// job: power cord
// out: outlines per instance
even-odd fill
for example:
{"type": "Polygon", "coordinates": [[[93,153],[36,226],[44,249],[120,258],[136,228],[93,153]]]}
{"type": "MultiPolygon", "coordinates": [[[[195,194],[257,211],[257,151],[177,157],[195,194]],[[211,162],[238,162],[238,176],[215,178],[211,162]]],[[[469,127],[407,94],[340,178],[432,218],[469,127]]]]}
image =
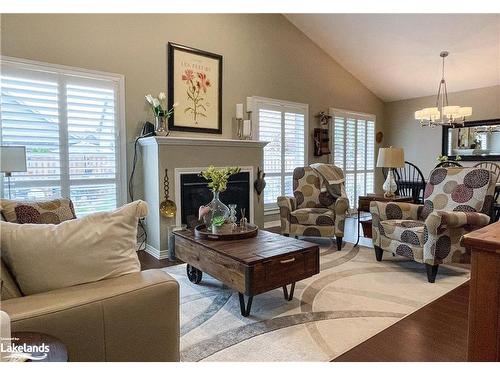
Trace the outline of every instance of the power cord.
{"type": "MultiPolygon", "coordinates": [[[[133,180],[135,173],[137,161],[137,148],[139,140],[154,135],[154,133],[150,133],[144,134],[145,126],[146,128],[146,123],[142,126],[141,135],[136,138],[134,142],[134,151],[132,171],[131,172],[128,183],[128,190],[129,196],[131,201],[134,201],[134,191],[133,180]]],[[[140,236],[138,236],[138,240],[141,241],[138,250],[144,250],[147,240],[147,233],[145,227],[144,219],[140,218],[138,223],[140,227],[142,232],[140,236]]]]}

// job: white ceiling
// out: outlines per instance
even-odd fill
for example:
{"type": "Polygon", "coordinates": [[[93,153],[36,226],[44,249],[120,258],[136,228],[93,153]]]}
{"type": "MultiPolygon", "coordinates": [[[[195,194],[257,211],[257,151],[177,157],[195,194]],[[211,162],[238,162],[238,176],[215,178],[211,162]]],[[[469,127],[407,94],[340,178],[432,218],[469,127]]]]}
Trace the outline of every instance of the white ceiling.
{"type": "Polygon", "coordinates": [[[500,84],[500,14],[285,14],[289,20],[380,98],[385,101],[392,101],[436,94],[438,84],[441,77],[441,64],[440,51],[447,50],[451,53],[446,59],[445,74],[449,92],[492,86],[500,84]]]}

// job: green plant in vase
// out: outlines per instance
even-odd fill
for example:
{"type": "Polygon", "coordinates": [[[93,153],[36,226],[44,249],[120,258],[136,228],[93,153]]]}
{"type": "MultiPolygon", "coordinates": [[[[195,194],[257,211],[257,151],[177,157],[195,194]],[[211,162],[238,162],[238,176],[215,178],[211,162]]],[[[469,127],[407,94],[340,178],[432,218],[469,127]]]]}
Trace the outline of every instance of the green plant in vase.
{"type": "Polygon", "coordinates": [[[227,189],[227,183],[231,175],[239,173],[241,169],[238,167],[229,167],[219,168],[211,166],[201,172],[201,176],[208,181],[208,186],[211,190],[213,194],[213,198],[208,206],[210,207],[209,220],[212,232],[217,232],[219,228],[223,225],[230,215],[230,210],[224,203],[220,201],[219,194],[227,189]]]}

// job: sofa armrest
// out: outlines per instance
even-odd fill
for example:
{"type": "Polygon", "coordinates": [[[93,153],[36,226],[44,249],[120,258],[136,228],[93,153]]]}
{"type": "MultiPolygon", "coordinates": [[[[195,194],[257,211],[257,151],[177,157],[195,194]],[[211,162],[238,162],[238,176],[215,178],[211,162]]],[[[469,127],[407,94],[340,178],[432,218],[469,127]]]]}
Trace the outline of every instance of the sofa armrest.
{"type": "Polygon", "coordinates": [[[49,334],[58,338],[67,346],[70,361],[179,361],[179,286],[176,280],[161,270],[149,270],[95,282],[28,296],[10,299],[2,302],[1,309],[8,313],[11,319],[12,331],[33,331],[49,334]]]}
{"type": "Polygon", "coordinates": [[[389,202],[372,201],[370,204],[370,213],[377,215],[380,220],[400,219],[409,220],[419,220],[420,215],[423,205],[416,204],[404,202],[389,202]]]}
{"type": "Polygon", "coordinates": [[[281,196],[277,198],[277,202],[280,212],[281,234],[290,234],[290,213],[296,210],[296,199],[293,197],[281,196]]]}

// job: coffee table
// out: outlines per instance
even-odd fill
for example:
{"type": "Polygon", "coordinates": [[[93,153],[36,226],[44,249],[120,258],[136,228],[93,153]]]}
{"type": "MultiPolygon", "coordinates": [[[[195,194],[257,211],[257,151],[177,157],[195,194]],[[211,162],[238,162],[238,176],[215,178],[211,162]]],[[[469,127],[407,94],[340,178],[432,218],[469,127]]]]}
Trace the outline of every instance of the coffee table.
{"type": "Polygon", "coordinates": [[[174,231],[175,241],[175,257],[187,263],[187,274],[190,281],[196,284],[201,281],[203,272],[207,273],[239,293],[241,315],[247,317],[250,313],[253,296],[278,288],[282,288],[286,300],[292,300],[296,282],[307,278],[319,273],[319,248],[316,244],[261,230],[260,229],[256,237],[247,239],[223,241],[205,240],[197,238],[192,230],[174,231]],[[248,296],[248,300],[245,306],[244,295],[248,296]],[[290,292],[286,287],[291,283],[290,292]]]}

